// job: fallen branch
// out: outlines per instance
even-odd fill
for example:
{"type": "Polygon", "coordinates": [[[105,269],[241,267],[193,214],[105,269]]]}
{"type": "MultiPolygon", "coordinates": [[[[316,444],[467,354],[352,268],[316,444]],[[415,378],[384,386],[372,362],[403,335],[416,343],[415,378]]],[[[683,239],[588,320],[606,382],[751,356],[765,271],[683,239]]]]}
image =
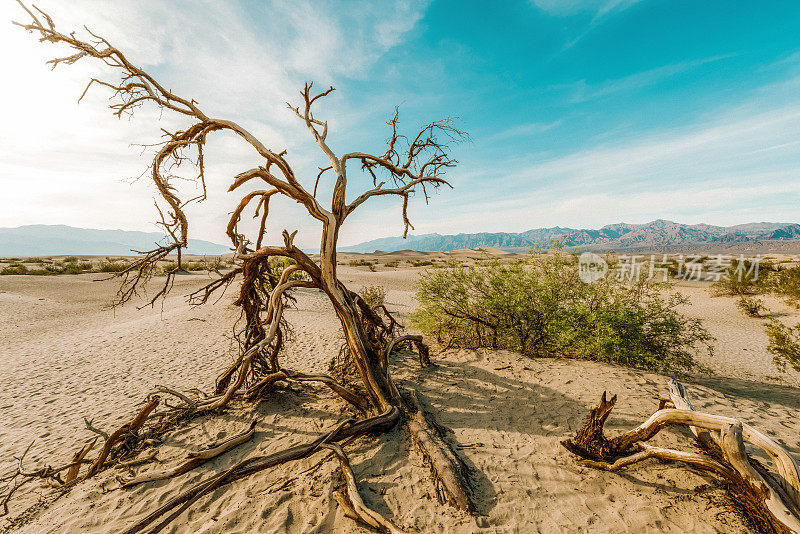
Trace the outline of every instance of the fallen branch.
{"type": "Polygon", "coordinates": [[[666,407],[669,403],[660,400],[661,408],[639,426],[610,439],[604,435],[603,427],[616,402],[616,395],[608,400],[604,391],[598,406],[591,410],[586,422],[573,439],[563,441],[562,446],[582,458],[580,464],[604,470],[616,471],[651,458],[681,462],[714,474],[724,481],[733,498],[744,510],[748,519],[762,532],[777,533],[800,533],[800,500],[798,496],[798,465],[785,449],[761,433],[733,418],[693,411],[685,386],[670,380],[670,402],[675,408],[666,407]],[[705,454],[698,454],[652,446],[644,443],[669,425],[687,425],[705,454]],[[765,450],[773,460],[778,474],[773,474],[747,455],[744,444],[745,440],[765,450]]]}
{"type": "Polygon", "coordinates": [[[426,417],[423,406],[416,392],[410,391],[403,396],[409,408],[409,417],[408,426],[412,438],[431,469],[431,474],[436,486],[438,499],[442,503],[448,502],[460,510],[470,513],[474,513],[475,507],[466,489],[470,487],[467,466],[457,456],[444,441],[436,426],[431,424],[426,417]]]}

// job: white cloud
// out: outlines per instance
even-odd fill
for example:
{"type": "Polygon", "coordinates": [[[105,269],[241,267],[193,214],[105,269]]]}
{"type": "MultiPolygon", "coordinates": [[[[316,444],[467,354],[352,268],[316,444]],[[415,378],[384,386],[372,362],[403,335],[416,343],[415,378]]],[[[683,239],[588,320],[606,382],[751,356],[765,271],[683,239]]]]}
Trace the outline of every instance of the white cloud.
{"type": "MultiPolygon", "coordinates": [[[[207,113],[237,120],[277,150],[288,148],[300,171],[312,168],[318,151],[309,146],[308,133],[283,103],[287,100],[296,101],[303,82],[310,79],[329,85],[344,77],[363,76],[385,52],[398,44],[421,17],[427,2],[400,0],[395,4],[295,2],[281,0],[258,4],[259,12],[248,12],[236,3],[205,0],[181,5],[152,0],[135,2],[84,0],[69,3],[43,0],[36,4],[52,14],[60,31],[80,30],[84,24],[126,52],[130,60],[149,70],[175,93],[196,99],[207,113]]],[[[114,120],[106,108],[108,92],[94,89],[78,107],[77,100],[91,76],[115,79],[104,66],[86,60],[51,71],[43,62],[64,54],[65,48],[38,42],[35,36],[10,26],[0,34],[0,46],[15,53],[1,56],[0,68],[10,75],[0,87],[0,181],[0,226],[40,223],[59,223],[93,227],[153,230],[153,188],[147,176],[132,186],[126,181],[146,169],[152,150],[143,150],[130,144],[157,142],[161,128],[174,128],[178,123],[166,114],[162,119],[156,110],[141,110],[133,120],[114,120]]],[[[224,242],[222,221],[237,201],[223,193],[231,176],[260,162],[249,150],[225,136],[211,141],[206,154],[211,196],[202,210],[191,210],[192,236],[224,242]]],[[[286,226],[309,224],[298,210],[275,203],[276,235],[286,226]]],[[[0,4],[0,21],[27,21],[27,15],[14,1],[0,4]]],[[[344,106],[334,99],[325,109],[344,106]]]]}

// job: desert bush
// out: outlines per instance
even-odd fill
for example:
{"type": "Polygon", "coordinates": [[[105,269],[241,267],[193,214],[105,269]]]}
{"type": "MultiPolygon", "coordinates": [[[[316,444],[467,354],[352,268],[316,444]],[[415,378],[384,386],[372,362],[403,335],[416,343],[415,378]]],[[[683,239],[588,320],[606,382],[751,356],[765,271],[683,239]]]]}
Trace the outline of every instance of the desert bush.
{"type": "Polygon", "coordinates": [[[207,270],[207,264],[201,261],[199,262],[183,262],[182,267],[185,271],[194,272],[207,270]]]}
{"type": "Polygon", "coordinates": [[[786,302],[796,307],[800,307],[800,266],[796,266],[791,268],[778,270],[770,274],[770,286],[774,293],[784,298],[786,302]]]}
{"type": "Polygon", "coordinates": [[[687,303],[687,299],[678,293],[663,295],[660,291],[665,284],[650,283],[643,279],[628,284],[609,276],[593,284],[585,284],[579,279],[576,266],[567,255],[533,256],[523,261],[504,264],[496,260],[487,265],[473,266],[458,266],[427,272],[419,279],[416,296],[419,306],[411,319],[422,332],[435,336],[441,342],[464,347],[490,347],[514,350],[530,356],[563,356],[618,363],[635,367],[660,370],[687,369],[694,367],[693,353],[700,348],[710,351],[712,338],[699,319],[686,318],[677,311],[678,306],[687,303]]]}
{"type": "Polygon", "coordinates": [[[746,259],[741,262],[735,261],[725,272],[721,277],[719,281],[715,282],[712,286],[713,293],[719,296],[743,296],[760,294],[769,291],[768,274],[771,270],[771,266],[763,262],[758,265],[758,271],[752,261],[746,259]]]}
{"type": "MultiPolygon", "coordinates": [[[[185,272],[193,272],[205,270],[205,265],[201,262],[181,262],[180,269],[185,272]]],[[[177,262],[169,262],[161,267],[163,273],[167,273],[175,271],[179,268],[177,262]]]]}
{"type": "Polygon", "coordinates": [[[746,315],[753,317],[760,317],[767,309],[764,304],[764,300],[754,297],[750,297],[742,295],[739,298],[736,303],[737,307],[746,315]]]}
{"type": "Polygon", "coordinates": [[[43,268],[34,268],[28,269],[26,274],[36,276],[44,276],[55,275],[60,274],[60,270],[56,267],[48,265],[43,268]]]}
{"type": "Polygon", "coordinates": [[[374,308],[385,304],[386,294],[386,290],[382,286],[376,285],[371,286],[364,286],[359,292],[359,294],[370,307],[374,308]]]}
{"type": "Polygon", "coordinates": [[[773,360],[775,364],[781,371],[785,372],[787,365],[791,365],[796,371],[800,371],[800,323],[793,327],[787,326],[777,320],[773,319],[765,323],[765,329],[769,338],[769,343],[767,349],[773,356],[773,360]]]}
{"type": "Polygon", "coordinates": [[[369,266],[367,267],[374,265],[375,262],[360,259],[349,260],[348,265],[352,267],[365,266],[369,266]]]}
{"type": "Polygon", "coordinates": [[[64,264],[65,263],[75,263],[79,261],[79,258],[75,256],[68,256],[63,259],[64,264]]]}
{"type": "Polygon", "coordinates": [[[42,258],[38,257],[30,257],[23,260],[23,263],[36,264],[41,264],[46,263],[46,260],[42,258]]]}
{"type": "Polygon", "coordinates": [[[61,274],[79,274],[83,272],[83,269],[77,264],[73,263],[69,263],[62,266],[61,265],[59,269],[61,274]]]}
{"type": "Polygon", "coordinates": [[[98,270],[101,272],[121,272],[127,268],[127,264],[123,262],[119,262],[106,259],[100,263],[98,270]]]}
{"type": "Polygon", "coordinates": [[[216,257],[212,259],[205,261],[205,269],[209,271],[218,271],[222,269],[226,268],[230,265],[220,257],[216,257]]]}
{"type": "Polygon", "coordinates": [[[0,270],[0,275],[23,275],[28,274],[28,269],[23,265],[17,264],[13,264],[0,270]]]}
{"type": "Polygon", "coordinates": [[[415,267],[431,266],[433,265],[433,261],[429,260],[420,260],[416,261],[411,261],[411,264],[415,267]]]}
{"type": "Polygon", "coordinates": [[[393,260],[385,263],[385,267],[390,268],[396,268],[399,266],[400,262],[399,260],[393,260]]]}

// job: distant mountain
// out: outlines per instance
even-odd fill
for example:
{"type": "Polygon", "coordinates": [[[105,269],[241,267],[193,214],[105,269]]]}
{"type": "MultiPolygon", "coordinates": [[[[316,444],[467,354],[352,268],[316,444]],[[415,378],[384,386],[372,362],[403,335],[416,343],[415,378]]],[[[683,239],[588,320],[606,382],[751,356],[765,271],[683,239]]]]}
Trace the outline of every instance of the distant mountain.
{"type": "MultiPolygon", "coordinates": [[[[145,251],[153,249],[157,243],[163,242],[164,234],[133,231],[85,229],[61,225],[29,225],[13,228],[0,228],[0,257],[62,255],[133,255],[132,250],[145,251]]],[[[188,248],[183,251],[188,254],[215,255],[230,253],[229,247],[206,241],[190,239],[188,248]]]]}
{"type": "Polygon", "coordinates": [[[778,247],[787,245],[786,241],[798,240],[795,248],[800,249],[800,224],[760,222],[743,224],[727,227],[704,224],[688,225],[665,220],[656,220],[645,224],[616,223],[597,229],[578,229],[557,227],[534,229],[519,233],[485,233],[452,235],[426,234],[416,236],[383,238],[348,247],[339,247],[341,252],[354,252],[393,251],[407,249],[422,251],[444,251],[468,248],[481,248],[494,247],[510,250],[528,249],[534,247],[550,248],[555,240],[568,249],[615,250],[662,250],[698,247],[724,248],[741,247],[770,248],[771,244],[778,247]]]}

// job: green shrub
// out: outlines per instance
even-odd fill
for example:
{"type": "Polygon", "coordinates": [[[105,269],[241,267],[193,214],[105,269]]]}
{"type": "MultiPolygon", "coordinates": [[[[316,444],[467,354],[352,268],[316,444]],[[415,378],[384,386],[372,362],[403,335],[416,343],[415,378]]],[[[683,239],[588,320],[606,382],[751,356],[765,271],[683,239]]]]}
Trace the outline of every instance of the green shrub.
{"type": "Polygon", "coordinates": [[[775,364],[781,371],[785,372],[787,365],[791,365],[796,371],[800,371],[800,324],[790,327],[785,325],[777,320],[773,319],[765,323],[765,329],[769,338],[769,344],[767,349],[773,356],[773,360],[775,364]]]}
{"type": "Polygon", "coordinates": [[[201,261],[202,262],[183,262],[182,267],[185,271],[194,272],[207,270],[207,266],[206,263],[201,261]]]}
{"type": "Polygon", "coordinates": [[[80,274],[86,271],[91,271],[93,267],[91,262],[81,262],[77,263],[68,263],[61,267],[60,272],[64,274],[80,274]]]}
{"type": "Polygon", "coordinates": [[[108,273],[113,272],[120,272],[125,270],[128,266],[126,263],[113,261],[109,259],[100,262],[99,271],[108,273]]]}
{"type": "Polygon", "coordinates": [[[386,290],[381,286],[376,285],[372,286],[364,286],[359,292],[359,294],[372,309],[385,304],[386,294],[386,290]]]}
{"type": "Polygon", "coordinates": [[[770,285],[772,290],[778,295],[784,298],[786,302],[796,307],[800,307],[800,266],[796,266],[791,268],[778,270],[771,274],[770,279],[770,285]]]}
{"type": "Polygon", "coordinates": [[[63,260],[64,263],[75,263],[79,261],[79,258],[75,256],[67,256],[69,257],[65,257],[63,260]]]}
{"type": "Polygon", "coordinates": [[[42,264],[46,262],[43,258],[35,257],[28,257],[30,258],[26,258],[23,262],[25,263],[42,264]]]}
{"type": "Polygon", "coordinates": [[[162,265],[161,268],[163,273],[168,273],[176,270],[178,266],[177,262],[169,262],[169,263],[162,265]]]}
{"type": "Polygon", "coordinates": [[[359,259],[358,260],[354,259],[355,260],[350,260],[348,264],[352,267],[365,266],[371,266],[375,264],[375,262],[359,259]]]}
{"type": "Polygon", "coordinates": [[[737,307],[746,315],[753,317],[761,317],[763,312],[767,311],[763,300],[753,297],[748,297],[743,295],[739,297],[736,303],[737,307]]]}
{"type": "Polygon", "coordinates": [[[48,266],[44,268],[37,268],[29,269],[26,274],[30,275],[39,276],[46,276],[59,274],[59,270],[51,268],[48,266]]]}
{"type": "Polygon", "coordinates": [[[741,296],[761,294],[769,290],[768,275],[771,269],[771,265],[764,262],[757,265],[750,260],[746,259],[740,262],[738,261],[733,261],[731,266],[726,270],[719,280],[712,285],[712,290],[716,295],[723,296],[741,296]]]}
{"type": "Polygon", "coordinates": [[[393,261],[386,262],[385,265],[388,268],[397,268],[399,265],[400,261],[398,260],[391,260],[393,261]]]}
{"type": "Polygon", "coordinates": [[[12,264],[12,265],[4,268],[0,270],[0,275],[23,275],[28,274],[28,269],[23,265],[16,264],[16,265],[12,264]]]}
{"type": "Polygon", "coordinates": [[[433,261],[429,260],[423,260],[413,261],[413,259],[410,263],[415,267],[431,266],[433,265],[433,261]]]}
{"type": "Polygon", "coordinates": [[[418,283],[416,297],[420,307],[412,314],[412,321],[421,331],[449,344],[466,347],[489,347],[509,349],[531,356],[563,356],[618,363],[635,367],[660,370],[689,369],[694,366],[693,354],[699,347],[711,351],[711,338],[699,319],[686,318],[677,311],[678,306],[687,303],[687,299],[676,293],[664,296],[660,291],[664,284],[649,283],[643,279],[627,284],[609,276],[593,284],[585,284],[580,280],[575,263],[568,255],[554,254],[504,264],[497,260],[478,266],[452,265],[423,274],[418,283]]]}

